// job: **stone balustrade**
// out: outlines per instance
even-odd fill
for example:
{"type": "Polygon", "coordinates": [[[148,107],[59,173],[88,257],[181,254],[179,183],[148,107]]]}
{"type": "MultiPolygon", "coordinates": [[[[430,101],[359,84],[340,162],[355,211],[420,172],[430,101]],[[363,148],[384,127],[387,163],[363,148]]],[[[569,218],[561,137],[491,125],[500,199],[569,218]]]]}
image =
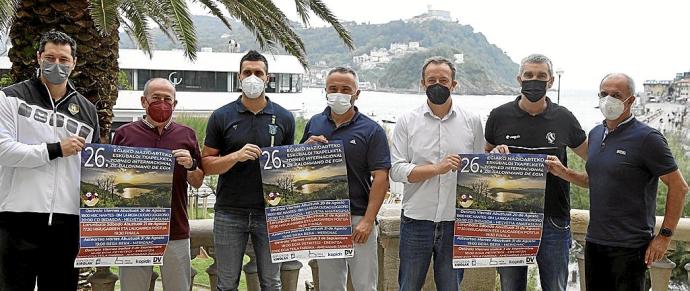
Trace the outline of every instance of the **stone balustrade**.
{"type": "MultiPolygon", "coordinates": [[[[386,204],[379,213],[379,283],[378,290],[391,291],[399,289],[397,278],[398,274],[399,260],[398,250],[399,240],[400,204],[386,204]]],[[[584,241],[589,219],[589,210],[571,210],[571,227],[573,238],[579,246],[575,246],[573,250],[578,261],[578,269],[580,290],[585,291],[584,276],[584,241]]],[[[191,234],[191,253],[193,258],[200,253],[200,248],[204,248],[209,256],[214,257],[213,238],[213,219],[190,220],[191,234]]],[[[477,268],[475,269],[466,269],[464,279],[462,283],[462,290],[485,291],[494,291],[498,283],[495,268],[477,268]]],[[[652,284],[652,291],[664,291],[668,290],[671,273],[676,264],[665,258],[651,265],[650,273],[652,284]]],[[[284,291],[290,291],[297,290],[299,272],[303,266],[299,261],[282,263],[281,276],[284,291]]],[[[110,272],[109,268],[98,268],[97,272],[88,279],[95,291],[114,290],[115,283],[118,279],[116,275],[110,272]]],[[[249,291],[260,290],[256,270],[255,258],[249,244],[246,253],[251,259],[243,268],[249,291]]],[[[690,242],[690,218],[682,218],[673,237],[674,241],[690,242]]],[[[212,291],[216,289],[217,271],[215,262],[205,270],[193,270],[193,276],[199,272],[206,272],[209,276],[212,291]]],[[[427,276],[427,281],[422,290],[436,290],[431,268],[427,276]]],[[[318,290],[318,261],[310,261],[313,272],[315,289],[318,290]]],[[[662,221],[664,217],[657,217],[657,231],[662,221]]],[[[683,266],[690,276],[690,263],[683,266]]],[[[152,291],[155,283],[155,276],[151,285],[152,291]]],[[[672,242],[671,247],[676,246],[672,242]]]]}

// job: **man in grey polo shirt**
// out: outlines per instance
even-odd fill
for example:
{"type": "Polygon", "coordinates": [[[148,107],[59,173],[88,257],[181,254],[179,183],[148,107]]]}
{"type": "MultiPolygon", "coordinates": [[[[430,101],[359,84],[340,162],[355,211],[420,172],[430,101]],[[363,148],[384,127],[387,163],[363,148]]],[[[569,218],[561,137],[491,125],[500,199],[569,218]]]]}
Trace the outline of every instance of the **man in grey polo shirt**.
{"type": "Polygon", "coordinates": [[[453,102],[450,95],[457,85],[454,64],[444,58],[434,57],[427,60],[422,69],[421,85],[426,91],[427,99],[424,104],[400,117],[395,127],[391,152],[392,161],[391,176],[394,181],[405,183],[400,229],[400,259],[399,282],[401,291],[420,290],[423,286],[432,256],[434,257],[434,279],[438,290],[457,290],[463,274],[462,270],[454,270],[452,266],[452,250],[454,231],[457,172],[460,162],[459,153],[483,153],[484,141],[481,121],[478,115],[469,112],[453,102]]]}

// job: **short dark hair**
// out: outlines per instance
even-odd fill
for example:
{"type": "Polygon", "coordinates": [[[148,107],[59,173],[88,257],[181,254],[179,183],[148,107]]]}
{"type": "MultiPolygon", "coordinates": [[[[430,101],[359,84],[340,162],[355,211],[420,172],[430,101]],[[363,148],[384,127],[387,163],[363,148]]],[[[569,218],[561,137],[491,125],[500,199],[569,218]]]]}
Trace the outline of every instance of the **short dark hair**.
{"type": "Polygon", "coordinates": [[[266,58],[260,53],[254,50],[250,50],[243,56],[240,62],[240,72],[241,74],[242,66],[243,62],[248,61],[260,61],[264,62],[265,66],[266,74],[268,74],[268,63],[266,58]]]}
{"type": "Polygon", "coordinates": [[[434,56],[429,58],[425,60],[422,70],[422,80],[424,80],[425,76],[425,71],[429,64],[437,64],[435,65],[446,64],[451,70],[452,74],[451,77],[453,81],[455,79],[456,69],[453,63],[451,62],[447,59],[443,57],[438,56],[434,56]]]}
{"type": "Polygon", "coordinates": [[[68,35],[62,32],[53,29],[41,35],[41,37],[38,52],[39,54],[44,52],[46,43],[50,42],[59,45],[64,45],[68,44],[71,49],[71,54],[73,58],[76,58],[76,53],[77,45],[74,39],[68,35]]]}
{"type": "Polygon", "coordinates": [[[347,74],[351,74],[354,78],[355,82],[355,88],[358,88],[359,79],[357,74],[352,68],[343,66],[337,66],[329,71],[327,75],[327,77],[335,73],[347,74]]]}

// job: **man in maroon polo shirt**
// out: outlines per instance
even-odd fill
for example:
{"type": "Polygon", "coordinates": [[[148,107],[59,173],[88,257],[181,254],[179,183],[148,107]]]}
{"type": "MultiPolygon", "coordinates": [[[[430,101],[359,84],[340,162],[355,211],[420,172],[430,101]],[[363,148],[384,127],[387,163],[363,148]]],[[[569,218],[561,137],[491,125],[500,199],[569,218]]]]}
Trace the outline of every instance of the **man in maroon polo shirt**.
{"type": "MultiPolygon", "coordinates": [[[[171,217],[170,240],[165,252],[161,269],[164,290],[168,291],[173,290],[188,291],[191,283],[190,233],[187,210],[187,183],[198,189],[202,184],[204,173],[199,166],[201,160],[199,148],[194,130],[190,128],[172,121],[172,113],[176,105],[175,94],[175,89],[169,80],[161,78],[153,78],[146,83],[141,101],[143,107],[147,111],[144,119],[120,127],[115,133],[112,144],[125,146],[170,149],[176,159],[176,164],[174,168],[172,192],[172,212],[171,217]]],[[[137,266],[135,267],[120,267],[121,290],[148,290],[152,273],[152,266],[137,266]]]]}

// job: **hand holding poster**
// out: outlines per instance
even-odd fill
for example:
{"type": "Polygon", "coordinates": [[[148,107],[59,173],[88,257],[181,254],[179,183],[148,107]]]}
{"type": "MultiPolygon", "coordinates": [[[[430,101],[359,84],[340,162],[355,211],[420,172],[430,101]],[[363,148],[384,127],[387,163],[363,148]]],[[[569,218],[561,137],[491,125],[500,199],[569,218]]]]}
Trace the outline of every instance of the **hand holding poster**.
{"type": "Polygon", "coordinates": [[[80,226],[80,249],[74,267],[97,266],[128,266],[161,265],[163,256],[169,237],[172,182],[174,160],[169,150],[129,147],[100,144],[87,144],[82,154],[80,226]]]}
{"type": "Polygon", "coordinates": [[[353,246],[347,173],[344,158],[344,149],[341,141],[332,141],[327,144],[305,144],[263,148],[260,162],[266,208],[266,216],[272,263],[292,260],[314,258],[341,258],[353,256],[353,246]]]}
{"type": "Polygon", "coordinates": [[[521,154],[461,154],[462,163],[458,175],[455,232],[453,251],[453,268],[495,267],[502,266],[522,266],[536,263],[536,257],[541,239],[546,176],[545,155],[521,154]]]}

